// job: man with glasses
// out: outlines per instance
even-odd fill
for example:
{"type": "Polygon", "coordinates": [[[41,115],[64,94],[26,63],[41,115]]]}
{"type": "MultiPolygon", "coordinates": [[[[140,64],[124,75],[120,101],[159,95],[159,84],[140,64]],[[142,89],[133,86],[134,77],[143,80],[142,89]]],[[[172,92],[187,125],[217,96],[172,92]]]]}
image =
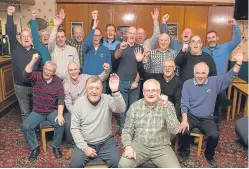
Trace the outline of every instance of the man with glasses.
{"type": "Polygon", "coordinates": [[[37,53],[33,55],[32,59],[30,62],[25,68],[23,75],[26,79],[32,82],[33,86],[32,90],[33,102],[33,110],[26,119],[23,123],[23,128],[24,134],[28,142],[31,152],[28,159],[30,161],[35,161],[40,153],[40,147],[37,141],[36,134],[35,135],[36,128],[40,123],[46,120],[49,120],[55,128],[54,134],[53,145],[52,143],[54,156],[57,158],[62,158],[62,153],[60,149],[61,141],[63,136],[64,130],[64,120],[63,116],[64,102],[64,91],[63,87],[62,80],[55,75],[56,69],[56,64],[51,61],[47,61],[43,69],[42,73],[33,71],[33,67],[39,59],[39,55],[37,53]]]}
{"type": "Polygon", "coordinates": [[[170,134],[177,134],[179,131],[180,122],[177,119],[175,110],[173,105],[170,101],[167,107],[162,106],[160,103],[160,96],[161,90],[159,82],[154,79],[150,79],[144,82],[143,88],[143,92],[144,98],[132,104],[127,112],[127,116],[122,133],[122,141],[124,148],[124,152],[120,160],[119,164],[119,168],[135,168],[141,165],[150,159],[153,163],[153,164],[160,168],[180,168],[180,165],[176,156],[170,145],[171,145],[170,138],[170,134]]]}
{"type": "Polygon", "coordinates": [[[216,67],[215,63],[213,59],[209,54],[202,51],[202,44],[203,46],[201,39],[197,34],[190,39],[190,44],[184,44],[181,50],[175,59],[175,64],[180,67],[180,77],[182,81],[183,82],[184,82],[189,79],[193,78],[194,74],[193,69],[194,65],[200,62],[206,62],[210,69],[209,74],[209,76],[216,76],[216,67]],[[190,45],[190,51],[188,51],[189,45],[190,45]]]}
{"type": "MultiPolygon", "coordinates": [[[[109,49],[104,46],[100,43],[101,37],[102,39],[101,31],[98,27],[97,29],[98,23],[99,21],[97,20],[98,16],[98,11],[96,10],[92,12],[92,17],[94,21],[93,24],[92,29],[91,29],[85,42],[82,46],[82,48],[84,52],[84,63],[83,70],[84,74],[93,75],[98,75],[102,73],[103,69],[103,67],[106,67],[108,63],[110,67],[109,69],[111,72],[111,54],[109,49]]],[[[103,91],[105,94],[106,88],[106,81],[104,81],[103,84],[103,91]]],[[[107,78],[109,74],[107,74],[106,78],[107,78]]]]}

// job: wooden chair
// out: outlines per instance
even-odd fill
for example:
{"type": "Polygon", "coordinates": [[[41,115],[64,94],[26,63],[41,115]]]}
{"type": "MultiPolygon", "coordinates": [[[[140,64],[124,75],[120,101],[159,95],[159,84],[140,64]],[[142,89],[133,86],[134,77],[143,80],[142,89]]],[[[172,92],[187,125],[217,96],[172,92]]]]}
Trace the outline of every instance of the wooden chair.
{"type": "Polygon", "coordinates": [[[50,121],[45,121],[41,123],[40,126],[41,136],[42,148],[45,153],[47,149],[46,148],[47,143],[46,138],[46,133],[49,132],[54,131],[55,129],[50,121]]]}
{"type": "Polygon", "coordinates": [[[90,159],[88,163],[83,167],[87,168],[108,168],[108,166],[103,160],[98,157],[97,157],[93,159],[90,159]]]}
{"type": "MultiPolygon", "coordinates": [[[[191,136],[199,138],[198,144],[197,157],[200,157],[202,149],[204,137],[204,133],[203,135],[200,130],[197,128],[193,128],[190,133],[190,137],[191,136]]],[[[176,136],[175,147],[175,152],[179,151],[178,150],[178,144],[179,136],[176,136]]]]}

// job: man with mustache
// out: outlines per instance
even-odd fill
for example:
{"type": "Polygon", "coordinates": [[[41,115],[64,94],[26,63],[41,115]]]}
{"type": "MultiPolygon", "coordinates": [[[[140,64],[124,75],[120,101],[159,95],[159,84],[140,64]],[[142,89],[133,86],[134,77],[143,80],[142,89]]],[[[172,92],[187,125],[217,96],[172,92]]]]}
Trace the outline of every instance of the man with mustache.
{"type": "Polygon", "coordinates": [[[183,82],[184,82],[189,79],[193,78],[194,73],[193,70],[194,65],[200,62],[206,62],[210,69],[209,74],[209,76],[214,76],[217,74],[216,71],[216,66],[214,61],[212,57],[208,54],[202,51],[202,43],[201,39],[197,34],[190,39],[190,44],[188,45],[189,44],[184,44],[181,51],[180,51],[175,59],[175,64],[179,66],[180,68],[180,77],[182,81],[183,82]],[[190,45],[190,51],[188,51],[189,45],[190,45]]]}
{"type": "MultiPolygon", "coordinates": [[[[13,15],[15,11],[15,7],[13,6],[8,6],[7,9],[7,15],[6,32],[9,38],[10,43],[11,55],[11,63],[13,68],[14,82],[15,93],[20,107],[21,108],[21,112],[22,120],[24,120],[30,113],[32,109],[32,101],[31,90],[32,90],[31,86],[32,86],[31,82],[27,80],[23,77],[22,72],[24,71],[25,67],[32,59],[33,54],[36,53],[40,53],[35,49],[31,48],[32,37],[31,33],[27,30],[23,30],[20,35],[20,41],[19,43],[16,37],[16,31],[14,28],[13,15]]],[[[40,57],[33,67],[33,70],[36,71],[42,70],[42,61],[40,57]]]]}
{"type": "MultiPolygon", "coordinates": [[[[206,34],[207,38],[208,46],[204,47],[203,51],[211,55],[216,65],[217,70],[217,74],[224,74],[226,71],[229,58],[233,50],[238,46],[241,41],[241,32],[239,27],[235,19],[231,18],[232,19],[229,19],[228,23],[233,26],[233,37],[231,41],[223,44],[218,44],[219,38],[216,31],[212,30],[211,30],[206,34]]],[[[226,99],[226,92],[225,90],[219,94],[216,101],[216,107],[217,111],[216,111],[219,115],[220,116],[222,112],[221,113],[222,108],[222,104],[226,99]]],[[[217,119],[218,124],[219,123],[219,119],[217,119]]]]}
{"type": "Polygon", "coordinates": [[[181,103],[182,121],[180,127],[180,131],[185,134],[180,136],[180,142],[181,142],[179,150],[180,154],[179,160],[181,163],[186,161],[189,157],[190,151],[190,144],[191,140],[190,136],[186,133],[183,132],[186,130],[190,131],[194,128],[197,128],[206,135],[206,149],[204,153],[205,157],[207,161],[213,168],[217,167],[217,163],[214,158],[215,153],[215,149],[218,143],[219,131],[215,122],[215,113],[214,111],[216,98],[219,92],[227,88],[238,75],[239,72],[242,65],[243,56],[242,52],[237,52],[234,56],[236,62],[234,66],[230,71],[225,74],[220,75],[216,76],[208,77],[209,72],[209,68],[207,64],[203,62],[198,63],[194,67],[194,78],[187,80],[183,85],[181,103]]]}

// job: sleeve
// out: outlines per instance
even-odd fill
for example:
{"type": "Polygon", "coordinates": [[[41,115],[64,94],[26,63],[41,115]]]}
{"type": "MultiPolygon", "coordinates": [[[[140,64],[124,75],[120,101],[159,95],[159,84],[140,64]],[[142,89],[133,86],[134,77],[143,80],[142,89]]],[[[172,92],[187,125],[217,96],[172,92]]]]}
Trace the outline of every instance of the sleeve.
{"type": "Polygon", "coordinates": [[[216,77],[216,83],[217,93],[218,93],[227,88],[238,75],[238,73],[235,73],[233,70],[233,68],[225,74],[216,76],[215,79],[216,77]]]}
{"type": "Polygon", "coordinates": [[[175,135],[179,132],[179,128],[180,124],[177,118],[176,113],[174,106],[170,101],[168,104],[168,107],[163,109],[167,109],[166,112],[167,112],[167,116],[165,117],[166,119],[167,128],[170,133],[175,135]]]}
{"type": "Polygon", "coordinates": [[[23,77],[28,80],[34,82],[36,82],[38,78],[38,73],[36,72],[31,72],[29,73],[24,70],[23,73],[23,77]]]}
{"type": "Polygon", "coordinates": [[[154,74],[152,73],[148,73],[146,72],[142,63],[143,62],[138,62],[137,65],[137,70],[139,74],[139,76],[145,80],[152,78],[154,78],[154,74]]]}
{"type": "Polygon", "coordinates": [[[167,24],[163,24],[162,22],[161,27],[161,32],[163,33],[167,33],[167,24]]]}
{"type": "Polygon", "coordinates": [[[85,53],[89,53],[87,52],[91,49],[93,37],[94,35],[94,31],[96,30],[92,29],[91,29],[89,33],[85,42],[84,44],[83,42],[82,49],[84,52],[85,53]]]}
{"type": "Polygon", "coordinates": [[[187,52],[183,53],[182,50],[178,53],[178,54],[175,59],[175,64],[181,68],[183,65],[186,59],[186,57],[187,57],[189,52],[187,52]]]}
{"type": "Polygon", "coordinates": [[[122,96],[120,92],[112,96],[106,96],[110,98],[107,99],[110,99],[109,103],[109,107],[112,112],[117,113],[121,113],[125,112],[126,106],[126,105],[122,96]]]}
{"type": "Polygon", "coordinates": [[[40,40],[38,30],[37,21],[35,20],[31,20],[30,22],[31,30],[33,41],[34,47],[36,48],[42,44],[40,40]]]}
{"type": "Polygon", "coordinates": [[[57,96],[58,104],[59,105],[64,105],[65,97],[64,88],[62,82],[60,82],[58,86],[57,96]]]}
{"type": "Polygon", "coordinates": [[[153,33],[151,38],[149,40],[149,46],[151,50],[154,49],[160,35],[160,33],[159,22],[155,23],[154,24],[153,33]]]}
{"type": "Polygon", "coordinates": [[[238,46],[241,41],[241,33],[240,29],[238,25],[234,25],[236,26],[233,26],[233,37],[231,41],[227,43],[227,47],[228,45],[227,49],[229,52],[230,53],[238,46]]]}
{"type": "Polygon", "coordinates": [[[54,51],[56,44],[56,35],[58,28],[59,27],[54,27],[51,32],[49,37],[48,48],[49,52],[52,53],[50,52],[54,51]]]}
{"type": "MultiPolygon", "coordinates": [[[[176,51],[178,51],[179,41],[177,40],[171,39],[170,46],[170,48],[176,51]]],[[[181,50],[180,49],[180,51],[181,51],[181,50]]]]}
{"type": "Polygon", "coordinates": [[[16,36],[15,28],[13,20],[13,15],[7,15],[7,19],[6,30],[6,34],[8,35],[10,44],[11,54],[13,51],[16,47],[18,42],[16,36]]]}
{"type": "Polygon", "coordinates": [[[112,56],[110,50],[108,49],[107,63],[110,65],[109,73],[113,72],[112,71],[112,56]]]}
{"type": "Polygon", "coordinates": [[[151,60],[152,62],[151,57],[149,57],[147,62],[142,64],[144,65],[143,66],[146,71],[150,70],[151,66],[151,60]]]}
{"type": "Polygon", "coordinates": [[[73,39],[71,38],[66,38],[66,44],[71,46],[75,46],[73,44],[73,39]]]}
{"type": "Polygon", "coordinates": [[[209,67],[210,71],[209,72],[209,76],[216,76],[217,74],[216,65],[212,57],[208,54],[207,53],[208,57],[207,55],[209,61],[208,62],[209,67]]]}
{"type": "Polygon", "coordinates": [[[186,82],[188,81],[184,82],[183,87],[181,94],[181,107],[180,105],[181,109],[181,113],[188,113],[190,109],[190,99],[189,92],[187,88],[187,84],[186,82]]]}
{"type": "Polygon", "coordinates": [[[82,120],[80,114],[80,110],[78,109],[77,102],[76,104],[73,114],[72,112],[71,126],[70,130],[74,141],[77,147],[83,151],[86,147],[88,147],[87,143],[85,141],[81,132],[81,122],[82,120]]]}
{"type": "Polygon", "coordinates": [[[71,95],[70,95],[68,82],[66,81],[64,84],[65,99],[65,104],[68,111],[72,114],[73,110],[73,103],[71,95]]]}
{"type": "Polygon", "coordinates": [[[76,48],[74,47],[73,46],[74,54],[73,58],[74,56],[73,61],[78,64],[78,66],[82,67],[81,66],[83,65],[80,65],[79,56],[76,48]]]}
{"type": "Polygon", "coordinates": [[[122,134],[121,136],[124,149],[126,146],[130,146],[131,145],[132,137],[133,136],[135,131],[134,130],[134,120],[135,122],[134,115],[135,110],[134,107],[134,103],[128,110],[126,114],[126,118],[123,130],[122,129],[122,134]]]}

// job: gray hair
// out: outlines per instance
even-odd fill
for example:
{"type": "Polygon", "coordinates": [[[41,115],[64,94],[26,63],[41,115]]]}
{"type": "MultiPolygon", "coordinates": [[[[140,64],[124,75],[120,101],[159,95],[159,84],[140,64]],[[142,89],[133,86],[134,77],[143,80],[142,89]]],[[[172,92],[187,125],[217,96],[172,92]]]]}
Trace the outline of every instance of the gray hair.
{"type": "Polygon", "coordinates": [[[207,71],[207,74],[209,74],[210,69],[206,62],[200,62],[196,64],[195,64],[193,68],[194,70],[194,75],[195,73],[196,66],[202,66],[206,67],[207,71]]]}
{"type": "Polygon", "coordinates": [[[51,61],[46,61],[45,65],[43,66],[48,65],[52,66],[55,71],[56,71],[57,68],[57,64],[55,62],[51,61]]]}

